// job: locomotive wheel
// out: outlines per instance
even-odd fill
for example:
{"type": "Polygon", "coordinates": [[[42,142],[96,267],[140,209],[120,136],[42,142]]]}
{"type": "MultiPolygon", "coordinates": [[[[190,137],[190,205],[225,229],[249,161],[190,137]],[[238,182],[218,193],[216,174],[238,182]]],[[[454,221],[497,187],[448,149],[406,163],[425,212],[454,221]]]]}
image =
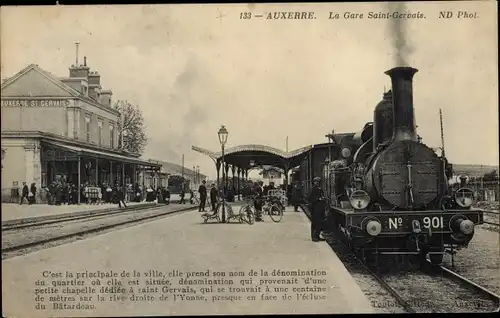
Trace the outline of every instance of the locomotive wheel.
{"type": "Polygon", "coordinates": [[[437,265],[441,264],[443,262],[444,254],[428,254],[429,258],[432,264],[437,265]]]}

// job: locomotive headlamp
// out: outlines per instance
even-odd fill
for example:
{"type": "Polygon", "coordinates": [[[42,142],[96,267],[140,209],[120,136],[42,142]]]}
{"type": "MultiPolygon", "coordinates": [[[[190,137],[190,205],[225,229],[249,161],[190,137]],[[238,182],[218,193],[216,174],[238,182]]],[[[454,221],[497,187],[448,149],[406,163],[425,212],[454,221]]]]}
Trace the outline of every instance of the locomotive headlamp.
{"type": "Polygon", "coordinates": [[[462,215],[455,215],[450,221],[450,227],[455,233],[460,232],[466,235],[470,235],[474,232],[474,228],[475,226],[473,222],[462,215]]]}
{"type": "Polygon", "coordinates": [[[464,234],[469,235],[474,232],[474,224],[472,221],[468,220],[462,220],[464,221],[460,222],[460,227],[459,225],[460,231],[464,234]]]}
{"type": "Polygon", "coordinates": [[[365,191],[361,190],[355,190],[351,195],[349,199],[351,206],[356,210],[361,210],[366,208],[370,202],[370,198],[368,194],[365,191]]]}
{"type": "Polygon", "coordinates": [[[454,196],[456,202],[460,207],[467,208],[471,206],[473,202],[474,196],[474,195],[473,191],[467,188],[461,188],[456,191],[456,192],[454,196]]]}
{"type": "Polygon", "coordinates": [[[367,233],[372,236],[376,236],[381,233],[382,227],[381,223],[379,221],[375,220],[370,220],[366,225],[366,227],[365,228],[367,233]]]}
{"type": "Polygon", "coordinates": [[[342,147],[341,154],[343,158],[349,158],[351,156],[351,152],[350,148],[344,147],[343,149],[342,147]]]}

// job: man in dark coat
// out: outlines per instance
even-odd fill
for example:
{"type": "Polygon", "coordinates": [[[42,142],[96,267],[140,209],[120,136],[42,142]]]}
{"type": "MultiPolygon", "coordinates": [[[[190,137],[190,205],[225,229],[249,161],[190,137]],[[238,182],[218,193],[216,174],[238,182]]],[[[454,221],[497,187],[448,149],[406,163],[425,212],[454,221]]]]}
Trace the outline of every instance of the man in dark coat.
{"type": "Polygon", "coordinates": [[[266,195],[267,197],[268,193],[269,189],[270,189],[269,185],[265,185],[262,190],[263,190],[263,195],[266,195]]]}
{"type": "Polygon", "coordinates": [[[205,207],[207,195],[206,182],[207,181],[203,180],[201,185],[200,185],[198,190],[200,197],[199,213],[200,212],[205,212],[205,207]]]}
{"type": "Polygon", "coordinates": [[[299,180],[294,186],[292,192],[292,200],[294,207],[295,212],[298,212],[299,204],[301,203],[302,191],[302,186],[299,180]]]}
{"type": "Polygon", "coordinates": [[[32,183],[30,189],[29,200],[29,204],[33,204],[36,203],[36,189],[37,191],[36,184],[34,183],[32,183]]]}
{"type": "Polygon", "coordinates": [[[313,182],[313,186],[310,193],[308,200],[311,206],[311,237],[313,242],[317,242],[321,240],[320,238],[320,234],[323,227],[325,207],[325,200],[322,188],[320,186],[320,178],[316,177],[313,182]]]}
{"type": "Polygon", "coordinates": [[[165,204],[167,204],[167,206],[170,202],[170,192],[168,188],[166,188],[165,191],[164,200],[165,198],[165,204]]]}
{"type": "Polygon", "coordinates": [[[182,190],[181,188],[180,196],[180,200],[179,204],[185,204],[185,198],[184,200],[185,195],[184,184],[182,190]]]}
{"type": "Polygon", "coordinates": [[[60,206],[62,201],[62,193],[63,189],[62,188],[62,184],[58,181],[56,182],[55,191],[55,205],[60,206]]]}
{"type": "Polygon", "coordinates": [[[121,208],[121,204],[123,203],[123,205],[126,209],[127,206],[124,201],[125,199],[125,191],[124,187],[116,185],[117,191],[117,197],[119,208],[121,208]]]}
{"type": "Polygon", "coordinates": [[[69,192],[69,187],[68,183],[64,183],[62,186],[62,192],[61,203],[64,204],[64,203],[69,204],[69,196],[70,190],[69,192]]]}
{"type": "Polygon", "coordinates": [[[218,192],[215,186],[215,183],[212,183],[210,193],[210,199],[211,203],[212,211],[215,211],[216,210],[216,206],[217,200],[218,192]]]}
{"type": "Polygon", "coordinates": [[[21,196],[20,203],[18,204],[22,205],[25,197],[26,199],[26,200],[29,204],[29,197],[28,199],[29,191],[28,187],[26,183],[27,182],[23,182],[22,194],[21,196]]]}
{"type": "Polygon", "coordinates": [[[255,199],[254,206],[256,210],[256,216],[255,221],[257,222],[261,222],[263,221],[262,217],[263,199],[263,192],[262,188],[258,182],[255,182],[253,189],[253,193],[252,193],[255,197],[255,199]]]}

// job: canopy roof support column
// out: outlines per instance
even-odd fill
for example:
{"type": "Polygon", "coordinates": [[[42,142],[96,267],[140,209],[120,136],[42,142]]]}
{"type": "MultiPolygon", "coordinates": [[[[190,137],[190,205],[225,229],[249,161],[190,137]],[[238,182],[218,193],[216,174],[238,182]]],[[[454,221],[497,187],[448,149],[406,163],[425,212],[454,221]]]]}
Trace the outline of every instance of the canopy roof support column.
{"type": "Polygon", "coordinates": [[[238,200],[240,200],[240,195],[241,191],[240,184],[240,179],[241,169],[239,166],[237,169],[237,186],[238,200]]]}
{"type": "Polygon", "coordinates": [[[232,189],[233,195],[236,191],[236,187],[235,170],[236,169],[235,165],[232,165],[231,169],[232,171],[232,189]]]}
{"type": "Polygon", "coordinates": [[[289,188],[288,187],[289,180],[288,179],[288,175],[290,168],[290,163],[287,161],[285,161],[284,168],[285,178],[284,182],[285,180],[285,189],[289,188]]]}

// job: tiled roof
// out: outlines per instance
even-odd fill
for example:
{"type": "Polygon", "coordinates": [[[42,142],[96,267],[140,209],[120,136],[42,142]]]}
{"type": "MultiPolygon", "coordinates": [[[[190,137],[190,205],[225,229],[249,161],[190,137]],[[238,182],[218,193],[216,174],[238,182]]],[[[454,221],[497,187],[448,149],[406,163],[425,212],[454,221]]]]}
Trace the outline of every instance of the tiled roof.
{"type": "Polygon", "coordinates": [[[71,96],[79,97],[83,94],[64,83],[57,77],[50,73],[42,69],[36,64],[30,64],[19,72],[13,76],[7,79],[2,83],[1,88],[2,90],[9,85],[14,82],[25,74],[32,70],[37,72],[42,75],[54,84],[65,91],[71,96]]]}

